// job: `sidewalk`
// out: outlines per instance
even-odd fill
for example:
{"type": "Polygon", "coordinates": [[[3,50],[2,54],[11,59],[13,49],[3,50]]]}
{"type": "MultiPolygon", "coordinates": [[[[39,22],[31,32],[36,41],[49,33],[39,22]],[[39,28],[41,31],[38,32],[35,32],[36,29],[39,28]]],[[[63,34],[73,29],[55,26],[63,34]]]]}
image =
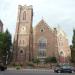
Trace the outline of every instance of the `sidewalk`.
{"type": "Polygon", "coordinates": [[[37,71],[35,72],[40,71],[51,72],[53,72],[53,69],[24,69],[22,68],[17,70],[16,68],[7,68],[7,70],[11,71],[9,70],[14,71],[37,71]]]}

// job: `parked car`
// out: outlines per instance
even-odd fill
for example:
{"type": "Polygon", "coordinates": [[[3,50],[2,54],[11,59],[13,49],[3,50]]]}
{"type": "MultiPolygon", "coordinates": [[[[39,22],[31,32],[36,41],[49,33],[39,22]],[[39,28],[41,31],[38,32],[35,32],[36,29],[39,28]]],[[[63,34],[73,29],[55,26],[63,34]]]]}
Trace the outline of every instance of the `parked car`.
{"type": "Polygon", "coordinates": [[[75,72],[75,68],[69,65],[58,65],[60,66],[56,66],[54,70],[54,72],[59,73],[71,73],[75,72]]]}
{"type": "Polygon", "coordinates": [[[7,69],[7,65],[6,67],[3,63],[0,63],[0,71],[3,71],[7,69]]]}

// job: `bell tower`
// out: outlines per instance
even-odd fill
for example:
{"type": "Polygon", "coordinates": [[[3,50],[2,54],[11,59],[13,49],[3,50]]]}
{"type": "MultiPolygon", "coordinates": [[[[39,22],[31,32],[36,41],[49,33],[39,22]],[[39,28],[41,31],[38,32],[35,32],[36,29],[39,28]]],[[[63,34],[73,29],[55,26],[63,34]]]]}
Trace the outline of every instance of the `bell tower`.
{"type": "Polygon", "coordinates": [[[28,6],[24,5],[24,6],[19,5],[18,8],[18,15],[17,20],[16,31],[14,41],[14,47],[13,45],[14,50],[13,52],[14,56],[13,54],[14,62],[19,62],[17,63],[24,64],[26,62],[31,61],[33,56],[32,57],[33,53],[32,55],[33,51],[33,31],[32,26],[33,12],[32,6],[28,6]]]}

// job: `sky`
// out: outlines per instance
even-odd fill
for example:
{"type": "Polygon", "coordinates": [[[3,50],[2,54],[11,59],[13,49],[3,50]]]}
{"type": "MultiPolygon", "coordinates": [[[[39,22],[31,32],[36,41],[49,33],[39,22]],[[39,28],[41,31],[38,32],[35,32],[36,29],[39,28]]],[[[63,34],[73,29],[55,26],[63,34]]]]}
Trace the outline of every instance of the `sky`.
{"type": "Polygon", "coordinates": [[[33,26],[34,26],[43,18],[49,26],[53,26],[55,27],[59,26],[66,34],[67,35],[69,44],[71,44],[73,33],[73,28],[75,28],[75,0],[0,0],[0,18],[2,21],[4,25],[4,32],[7,28],[12,35],[12,38],[14,38],[14,37],[16,26],[18,11],[18,5],[32,5],[33,7],[33,26]]]}

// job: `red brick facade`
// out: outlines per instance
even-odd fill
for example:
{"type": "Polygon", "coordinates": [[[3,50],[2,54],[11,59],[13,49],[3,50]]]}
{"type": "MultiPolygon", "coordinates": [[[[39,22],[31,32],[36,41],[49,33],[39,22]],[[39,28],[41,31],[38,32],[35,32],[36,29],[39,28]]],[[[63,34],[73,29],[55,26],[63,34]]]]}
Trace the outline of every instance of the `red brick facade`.
{"type": "Polygon", "coordinates": [[[70,49],[68,45],[68,41],[64,32],[63,31],[56,28],[52,28],[48,26],[46,22],[42,19],[34,28],[32,27],[33,11],[32,7],[30,6],[19,6],[18,12],[18,16],[16,30],[14,41],[13,50],[14,48],[13,55],[13,61],[16,62],[24,64],[24,63],[32,60],[32,58],[38,58],[41,60],[39,61],[44,61],[45,58],[50,56],[53,57],[53,56],[57,58],[60,61],[61,51],[62,51],[64,57],[67,58],[65,57],[70,57],[70,49]],[[62,44],[64,45],[59,45],[59,43],[62,44]],[[61,41],[62,39],[62,43],[61,41]]]}
{"type": "Polygon", "coordinates": [[[57,51],[56,45],[57,43],[55,35],[56,37],[55,33],[56,35],[56,31],[55,31],[46,24],[44,20],[41,20],[36,26],[34,29],[33,34],[34,34],[33,37],[34,42],[33,43],[33,47],[34,57],[41,58],[45,58],[51,56],[55,56],[55,51],[57,51]],[[38,48],[43,45],[42,41],[46,41],[44,42],[46,45],[46,47],[45,48],[41,47],[43,48],[38,48]],[[43,50],[45,52],[45,56],[43,56],[43,52],[42,54],[43,50]],[[39,55],[40,53],[41,51],[41,55],[39,55]],[[40,43],[41,40],[41,45],[40,43]],[[39,45],[40,45],[40,46],[39,47],[39,45]]]}

